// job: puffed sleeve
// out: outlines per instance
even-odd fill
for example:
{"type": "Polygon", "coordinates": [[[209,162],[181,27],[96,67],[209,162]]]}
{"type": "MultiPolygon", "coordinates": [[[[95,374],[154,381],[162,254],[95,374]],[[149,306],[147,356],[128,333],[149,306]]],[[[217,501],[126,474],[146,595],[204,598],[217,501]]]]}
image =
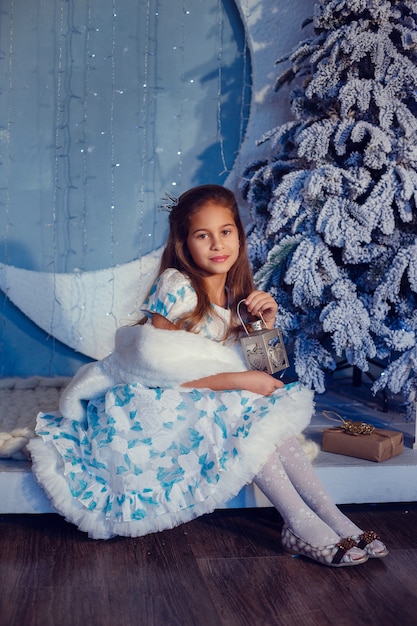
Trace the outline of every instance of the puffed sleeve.
{"type": "Polygon", "coordinates": [[[196,293],[191,284],[189,279],[176,269],[171,268],[164,271],[161,275],[155,282],[150,290],[150,294],[141,307],[142,311],[149,319],[153,313],[158,313],[169,321],[175,324],[182,315],[191,311],[195,308],[197,301],[196,293]]]}

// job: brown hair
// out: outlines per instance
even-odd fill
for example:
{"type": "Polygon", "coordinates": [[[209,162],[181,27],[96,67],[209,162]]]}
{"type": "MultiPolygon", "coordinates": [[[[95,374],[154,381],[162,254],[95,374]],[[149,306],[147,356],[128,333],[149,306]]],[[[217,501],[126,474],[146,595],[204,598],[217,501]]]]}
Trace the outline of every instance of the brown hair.
{"type": "Polygon", "coordinates": [[[192,188],[182,194],[170,212],[169,218],[170,232],[162,256],[158,273],[159,277],[167,268],[174,268],[185,274],[189,278],[197,296],[197,304],[194,310],[180,318],[177,323],[178,328],[191,331],[200,323],[207,314],[213,314],[213,308],[208,298],[203,281],[204,273],[194,262],[188,250],[187,243],[191,216],[203,207],[206,203],[213,202],[227,208],[231,211],[238,233],[240,246],[237,260],[227,274],[226,283],[230,307],[232,311],[232,328],[227,330],[227,337],[235,334],[239,325],[237,321],[236,311],[237,303],[255,289],[252,274],[248,259],[245,233],[234,194],[229,190],[221,186],[213,184],[207,184],[192,188]]]}

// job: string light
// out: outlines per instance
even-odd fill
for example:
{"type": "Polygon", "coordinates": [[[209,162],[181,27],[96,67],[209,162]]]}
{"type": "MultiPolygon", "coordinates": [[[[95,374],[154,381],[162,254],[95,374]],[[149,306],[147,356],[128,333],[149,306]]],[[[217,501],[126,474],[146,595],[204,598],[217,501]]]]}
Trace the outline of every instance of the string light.
{"type": "Polygon", "coordinates": [[[218,39],[219,44],[218,53],[218,80],[217,103],[217,113],[218,137],[220,148],[221,159],[223,167],[223,174],[229,172],[226,162],[224,151],[224,145],[222,127],[222,82],[223,78],[222,74],[223,72],[222,68],[223,56],[223,29],[224,23],[222,1],[218,0],[217,11],[217,17],[218,39]]]}
{"type": "MultiPolygon", "coordinates": [[[[142,70],[143,72],[142,96],[140,104],[140,114],[138,127],[139,131],[138,144],[141,147],[139,177],[139,189],[137,209],[138,227],[137,242],[138,240],[138,251],[139,259],[142,255],[143,231],[145,204],[145,182],[147,179],[147,157],[148,125],[149,121],[148,112],[150,93],[148,86],[150,69],[150,60],[151,54],[155,55],[156,51],[150,51],[151,39],[151,0],[147,0],[146,4],[145,23],[145,35],[142,70]]],[[[152,40],[156,41],[155,33],[153,33],[152,40]]],[[[137,302],[137,311],[141,303],[137,302]]],[[[159,13],[156,13],[156,19],[159,13]]]]}
{"type": "Polygon", "coordinates": [[[87,147],[88,136],[87,131],[87,119],[89,95],[89,77],[91,69],[90,65],[95,56],[91,51],[90,47],[91,45],[92,19],[91,0],[88,0],[86,10],[86,24],[85,47],[85,57],[83,89],[82,131],[82,142],[83,148],[81,149],[82,159],[82,211],[81,220],[83,241],[82,242],[82,250],[83,266],[85,265],[88,249],[87,214],[87,204],[88,174],[88,157],[92,150],[87,147]]]}
{"type": "MultiPolygon", "coordinates": [[[[8,259],[8,238],[11,226],[10,207],[10,194],[9,189],[10,169],[11,139],[11,120],[13,84],[14,36],[14,0],[10,0],[9,9],[9,18],[10,22],[9,31],[9,54],[7,71],[8,73],[8,90],[7,113],[7,124],[3,139],[6,146],[6,150],[7,158],[3,160],[4,174],[5,210],[5,222],[3,230],[3,255],[6,262],[8,259]]],[[[5,331],[5,324],[3,319],[1,326],[2,329],[0,347],[0,353],[4,352],[5,331]]],[[[2,299],[3,318],[4,318],[6,310],[7,298],[5,293],[2,299]]],[[[5,369],[5,360],[1,358],[1,375],[4,375],[5,369]]]]}
{"type": "MultiPolygon", "coordinates": [[[[116,5],[116,0],[112,0],[112,14],[111,31],[112,35],[111,48],[111,87],[110,110],[109,120],[110,138],[110,157],[111,161],[110,176],[110,252],[111,266],[114,267],[115,237],[114,226],[115,228],[115,169],[116,165],[115,144],[115,100],[116,92],[115,88],[116,82],[116,58],[115,60],[116,48],[117,20],[116,5]]],[[[113,316],[116,329],[117,322],[112,312],[114,304],[114,276],[112,276],[111,283],[111,309],[106,315],[113,316]]]]}
{"type": "Polygon", "coordinates": [[[113,267],[114,263],[115,234],[114,231],[115,209],[115,163],[116,159],[115,152],[115,100],[116,92],[115,88],[116,82],[116,63],[115,58],[117,25],[116,0],[112,0],[112,25],[111,30],[112,34],[111,51],[111,88],[110,111],[109,121],[110,135],[110,140],[111,168],[110,172],[111,182],[110,209],[110,256],[113,267]]]}
{"type": "MultiPolygon", "coordinates": [[[[57,248],[57,214],[59,182],[59,166],[61,138],[60,139],[61,116],[61,105],[63,72],[63,49],[64,27],[64,1],[61,0],[59,8],[59,24],[57,81],[55,113],[55,139],[54,162],[54,183],[53,188],[51,226],[52,228],[52,245],[53,251],[51,265],[50,269],[53,275],[54,294],[56,294],[56,270],[57,248]]],[[[52,348],[50,352],[49,366],[48,368],[51,373],[55,352],[55,348],[54,327],[57,301],[55,296],[54,298],[52,308],[50,337],[52,338],[52,348]]]]}
{"type": "Polygon", "coordinates": [[[8,76],[8,93],[7,116],[7,125],[4,139],[6,146],[6,151],[8,158],[3,160],[3,165],[5,174],[4,183],[4,188],[6,200],[5,203],[5,223],[3,233],[4,253],[4,257],[7,261],[8,255],[8,235],[11,227],[10,208],[10,194],[9,190],[10,168],[11,142],[11,134],[12,130],[11,126],[13,101],[12,103],[13,83],[14,37],[14,0],[10,0],[10,7],[9,11],[10,17],[9,40],[8,76]]]}
{"type": "MultiPolygon", "coordinates": [[[[239,133],[239,145],[243,141],[246,127],[247,119],[246,109],[247,105],[247,98],[246,94],[249,87],[247,80],[247,77],[250,70],[248,67],[249,52],[248,54],[248,41],[245,32],[244,34],[243,41],[242,60],[243,58],[242,71],[242,78],[241,85],[242,83],[240,103],[240,114],[239,118],[240,122],[239,133]]],[[[248,4],[248,0],[246,0],[244,12],[245,10],[246,21],[248,21],[249,9],[248,4]]]]}

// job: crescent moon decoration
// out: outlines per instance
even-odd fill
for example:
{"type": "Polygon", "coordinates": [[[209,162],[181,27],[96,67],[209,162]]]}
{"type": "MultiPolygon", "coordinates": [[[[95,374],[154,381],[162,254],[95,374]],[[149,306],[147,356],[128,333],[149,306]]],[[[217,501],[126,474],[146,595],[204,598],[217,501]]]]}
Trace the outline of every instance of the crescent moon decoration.
{"type": "Polygon", "coordinates": [[[47,333],[77,351],[94,359],[100,359],[108,355],[114,347],[114,336],[116,328],[122,325],[135,322],[138,318],[140,307],[156,274],[161,254],[161,248],[138,260],[122,265],[98,271],[55,274],[31,271],[0,264],[0,287],[19,309],[47,333]]]}
{"type": "MultiPolygon", "coordinates": [[[[140,306],[155,275],[161,254],[161,247],[135,261],[95,271],[76,271],[68,273],[51,273],[26,270],[5,263],[0,265],[0,288],[15,305],[31,320],[48,334],[78,352],[94,359],[104,358],[112,349],[115,329],[119,326],[136,320],[140,306]]],[[[275,122],[270,116],[276,115],[276,105],[271,106],[268,114],[268,92],[272,83],[274,63],[277,55],[275,41],[280,15],[273,0],[236,0],[246,34],[246,40],[250,55],[252,71],[252,91],[250,112],[246,132],[233,166],[224,184],[230,188],[236,188],[241,167],[260,155],[256,142],[275,122]]]]}

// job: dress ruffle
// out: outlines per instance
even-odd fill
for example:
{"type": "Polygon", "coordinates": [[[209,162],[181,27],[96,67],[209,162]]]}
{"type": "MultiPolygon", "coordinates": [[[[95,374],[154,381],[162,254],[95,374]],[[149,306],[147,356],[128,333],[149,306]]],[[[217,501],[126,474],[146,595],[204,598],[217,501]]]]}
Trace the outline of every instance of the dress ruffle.
{"type": "Polygon", "coordinates": [[[37,426],[38,438],[33,439],[29,445],[35,475],[57,511],[94,539],[107,539],[115,535],[140,536],[176,526],[215,509],[234,496],[254,478],[276,447],[290,436],[298,434],[306,428],[313,412],[313,393],[297,383],[289,384],[267,397],[243,391],[224,391],[172,389],[151,389],[136,383],[114,387],[104,397],[89,402],[87,426],[58,414],[39,414],[37,426]]]}

